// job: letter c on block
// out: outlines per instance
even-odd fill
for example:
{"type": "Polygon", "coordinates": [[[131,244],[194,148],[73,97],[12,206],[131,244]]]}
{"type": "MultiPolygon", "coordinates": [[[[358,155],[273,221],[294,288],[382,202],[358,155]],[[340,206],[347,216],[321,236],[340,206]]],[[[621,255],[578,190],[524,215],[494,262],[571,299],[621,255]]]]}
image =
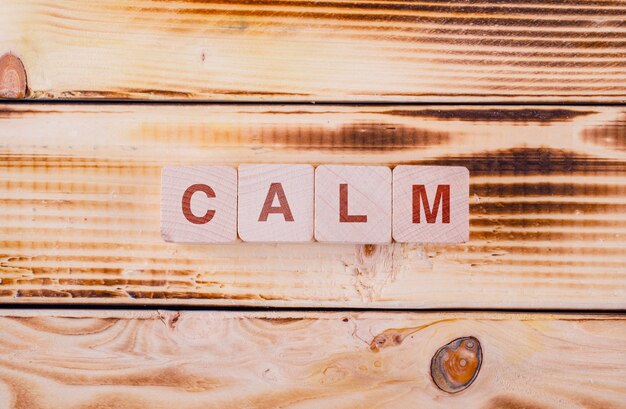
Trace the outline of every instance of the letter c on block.
{"type": "Polygon", "coordinates": [[[214,190],[210,186],[203,184],[195,184],[188,187],[185,191],[182,198],[182,210],[185,217],[188,221],[194,224],[206,224],[215,216],[215,210],[207,210],[204,216],[199,217],[193,214],[191,210],[191,199],[194,193],[199,192],[203,192],[209,198],[215,198],[216,196],[214,190]]]}

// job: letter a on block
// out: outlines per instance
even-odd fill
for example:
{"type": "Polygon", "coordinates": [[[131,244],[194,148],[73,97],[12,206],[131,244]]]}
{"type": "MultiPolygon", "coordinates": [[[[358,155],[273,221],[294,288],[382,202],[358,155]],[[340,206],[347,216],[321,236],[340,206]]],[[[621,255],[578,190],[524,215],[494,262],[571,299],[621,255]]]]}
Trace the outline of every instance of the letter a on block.
{"type": "Polygon", "coordinates": [[[167,242],[190,243],[229,243],[237,240],[237,173],[235,168],[223,166],[172,166],[163,168],[162,175],[161,218],[161,236],[167,242]]]}
{"type": "Polygon", "coordinates": [[[239,166],[239,190],[238,231],[241,239],[248,242],[305,242],[312,241],[313,235],[314,209],[313,205],[314,195],[314,168],[310,165],[289,165],[252,164],[239,166]]]}
{"type": "Polygon", "coordinates": [[[469,171],[464,167],[426,166],[406,166],[402,165],[396,167],[393,172],[393,239],[399,242],[440,243],[459,243],[469,241],[469,171]]]}
{"type": "Polygon", "coordinates": [[[315,239],[321,242],[353,243],[368,244],[382,244],[391,242],[391,171],[388,167],[380,166],[356,166],[322,165],[316,169],[315,182],[315,239]]]}

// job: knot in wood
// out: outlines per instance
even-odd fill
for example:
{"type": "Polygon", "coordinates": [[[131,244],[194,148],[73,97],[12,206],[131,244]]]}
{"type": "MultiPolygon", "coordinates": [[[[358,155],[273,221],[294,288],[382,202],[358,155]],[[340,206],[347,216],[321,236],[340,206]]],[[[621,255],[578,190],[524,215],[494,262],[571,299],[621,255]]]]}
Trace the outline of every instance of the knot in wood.
{"type": "Polygon", "coordinates": [[[482,349],[479,340],[474,337],[462,337],[454,340],[440,348],[433,357],[431,363],[431,377],[439,389],[449,393],[454,393],[462,391],[471,385],[479,373],[482,362],[482,349]]]}
{"type": "Polygon", "coordinates": [[[27,92],[27,86],[26,73],[22,61],[16,56],[10,53],[8,53],[0,57],[0,98],[20,99],[25,97],[27,92]]]}

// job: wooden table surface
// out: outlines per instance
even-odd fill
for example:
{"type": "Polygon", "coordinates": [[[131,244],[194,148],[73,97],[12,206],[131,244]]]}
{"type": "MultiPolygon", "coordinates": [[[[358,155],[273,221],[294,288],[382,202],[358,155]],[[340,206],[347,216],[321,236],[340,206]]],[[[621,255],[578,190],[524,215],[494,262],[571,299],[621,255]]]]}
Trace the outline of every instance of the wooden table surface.
{"type": "Polygon", "coordinates": [[[619,309],[626,308],[626,110],[620,107],[576,106],[545,107],[379,106],[316,106],[25,104],[0,106],[4,142],[0,147],[0,189],[2,248],[0,303],[62,303],[285,306],[290,307],[428,308],[619,309]],[[389,245],[307,244],[260,244],[190,245],[165,243],[159,234],[161,166],[183,164],[234,164],[255,163],[326,163],[463,165],[470,169],[470,241],[460,245],[393,244],[389,245]]]}
{"type": "Polygon", "coordinates": [[[352,1],[249,0],[163,1],[133,0],[4,0],[0,6],[0,143],[0,408],[479,408],[483,409],[626,408],[626,30],[626,0],[352,1]],[[195,245],[165,243],[159,235],[160,171],[166,165],[236,165],[251,163],[467,166],[470,172],[470,241],[452,245],[413,244],[357,245],[324,243],[195,245]]]}
{"type": "Polygon", "coordinates": [[[623,0],[490,0],[478,2],[458,1],[377,0],[373,1],[339,0],[319,1],[297,0],[190,0],[168,1],[130,0],[4,0],[0,21],[2,47],[19,55],[28,69],[31,98],[108,98],[253,101],[409,102],[566,101],[624,102],[626,93],[626,5],[623,0]]]}

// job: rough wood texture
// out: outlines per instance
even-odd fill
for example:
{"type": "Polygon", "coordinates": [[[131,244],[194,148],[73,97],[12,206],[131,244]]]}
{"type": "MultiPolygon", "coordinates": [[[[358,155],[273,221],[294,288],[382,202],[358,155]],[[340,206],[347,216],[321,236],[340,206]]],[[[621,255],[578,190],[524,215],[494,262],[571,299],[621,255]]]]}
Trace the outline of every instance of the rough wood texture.
{"type": "Polygon", "coordinates": [[[45,408],[165,408],[280,408],[317,409],[321,408],[546,409],[626,409],[626,324],[624,316],[390,313],[217,312],[133,311],[5,311],[0,312],[0,401],[4,408],[36,409],[45,408]],[[431,359],[438,349],[458,337],[475,336],[482,345],[482,366],[474,382],[465,390],[452,395],[437,388],[430,376],[431,359]]]}
{"type": "Polygon", "coordinates": [[[97,98],[337,101],[468,101],[472,100],[575,101],[625,101],[626,95],[626,3],[622,0],[488,0],[479,2],[457,1],[367,1],[233,0],[126,1],[36,0],[3,0],[0,15],[0,54],[11,51],[22,59],[27,69],[31,98],[97,98]]]}
{"type": "Polygon", "coordinates": [[[15,104],[0,107],[0,302],[218,304],[289,306],[500,308],[626,308],[626,110],[618,107],[381,107],[289,106],[107,105],[15,104]],[[182,245],[164,243],[159,234],[160,175],[162,166],[191,164],[288,163],[311,163],[459,165],[470,169],[470,242],[459,245],[386,245],[290,244],[182,245]]]}

